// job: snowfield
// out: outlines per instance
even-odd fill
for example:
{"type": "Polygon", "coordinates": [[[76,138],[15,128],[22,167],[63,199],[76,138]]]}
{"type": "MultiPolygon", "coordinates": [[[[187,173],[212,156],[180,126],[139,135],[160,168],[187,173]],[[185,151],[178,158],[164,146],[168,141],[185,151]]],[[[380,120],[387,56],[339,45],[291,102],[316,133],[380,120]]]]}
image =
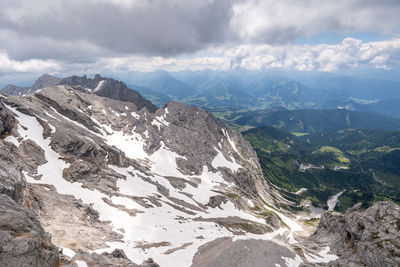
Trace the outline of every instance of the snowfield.
{"type": "MultiPolygon", "coordinates": [[[[182,174],[176,163],[176,159],[183,157],[170,150],[163,142],[157,151],[150,155],[144,151],[145,137],[133,131],[128,135],[120,131],[116,131],[92,118],[101,128],[102,135],[97,134],[109,145],[114,146],[124,152],[127,157],[138,160],[147,160],[151,175],[131,167],[123,168],[111,165],[107,166],[127,178],[116,181],[120,195],[110,196],[98,191],[82,187],[81,182],[70,183],[62,177],[63,170],[70,166],[50,145],[51,137],[43,138],[43,128],[35,117],[26,115],[9,106],[6,106],[16,114],[19,122],[17,130],[23,140],[31,139],[44,150],[47,163],[38,167],[37,174],[43,176],[38,181],[24,172],[26,178],[29,183],[54,185],[58,193],[72,195],[86,204],[92,204],[94,209],[98,211],[101,221],[109,221],[114,231],[123,235],[123,242],[108,242],[108,248],[96,250],[97,253],[110,252],[117,248],[123,249],[129,259],[138,264],[151,257],[161,266],[190,266],[194,255],[200,246],[221,237],[230,237],[234,240],[245,239],[279,240],[279,244],[286,243],[288,248],[294,243],[293,232],[302,231],[302,227],[294,220],[266,205],[265,209],[275,212],[290,229],[284,228],[262,235],[251,234],[237,235],[213,222],[198,219],[224,218],[233,216],[265,225],[265,220],[243,210],[239,210],[230,200],[214,208],[206,206],[212,196],[217,196],[220,188],[232,189],[232,185],[226,182],[219,171],[214,173],[204,165],[201,175],[191,176],[182,174]],[[156,198],[162,205],[145,208],[131,197],[156,198]],[[175,177],[186,181],[184,188],[175,188],[165,177],[175,177]],[[139,211],[134,217],[114,205],[121,205],[128,209],[134,209],[139,211]],[[157,190],[157,184],[168,190],[168,198],[157,190]],[[108,204],[102,199],[108,199],[114,206],[108,204]]],[[[233,157],[224,155],[219,149],[215,148],[218,154],[211,163],[214,168],[227,168],[234,172],[242,168],[233,157]]],[[[338,257],[329,253],[329,248],[325,248],[319,255],[304,254],[309,262],[327,262],[338,257]]],[[[155,117],[151,123],[158,128],[170,125],[165,119],[168,114],[167,109],[162,116],[155,117]]],[[[85,126],[64,116],[54,110],[55,115],[45,114],[57,120],[66,120],[83,129],[89,131],[85,126]]],[[[284,258],[287,266],[299,266],[302,260],[296,253],[296,258],[284,258]]],[[[228,133],[223,131],[234,151],[241,155],[228,133]]],[[[9,136],[5,140],[19,147],[20,141],[13,136],[9,136]]],[[[63,248],[64,254],[71,258],[77,253],[69,248],[63,248]]],[[[86,262],[75,260],[77,266],[87,266],[86,262]]],[[[100,89],[105,81],[100,81],[94,92],[100,89]]],[[[245,200],[250,207],[254,207],[253,200],[245,200]]],[[[51,134],[58,130],[51,124],[51,134]]],[[[139,117],[136,113],[132,112],[132,116],[139,117]]]]}

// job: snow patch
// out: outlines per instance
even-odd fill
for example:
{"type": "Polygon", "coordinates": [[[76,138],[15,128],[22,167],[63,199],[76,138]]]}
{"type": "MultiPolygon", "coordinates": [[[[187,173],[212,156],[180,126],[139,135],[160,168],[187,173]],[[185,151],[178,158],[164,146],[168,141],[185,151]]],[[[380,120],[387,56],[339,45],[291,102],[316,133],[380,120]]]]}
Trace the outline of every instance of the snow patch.
{"type": "Polygon", "coordinates": [[[225,129],[222,129],[224,133],[224,134],[227,138],[228,141],[235,152],[239,155],[240,155],[239,151],[238,151],[236,146],[235,144],[230,137],[228,133],[225,129]]]}
{"type": "Polygon", "coordinates": [[[215,148],[215,149],[218,153],[211,163],[211,164],[214,168],[225,167],[235,172],[240,168],[242,168],[242,166],[236,163],[236,160],[231,157],[230,158],[231,162],[226,159],[221,151],[215,148]]]}
{"type": "Polygon", "coordinates": [[[288,257],[280,257],[284,260],[287,267],[296,267],[300,266],[300,265],[303,261],[300,256],[296,254],[294,259],[293,257],[293,259],[288,257]]]}
{"type": "Polygon", "coordinates": [[[330,197],[329,198],[327,201],[328,211],[333,211],[338,202],[339,198],[345,191],[346,190],[342,190],[342,191],[330,197]]]}
{"type": "Polygon", "coordinates": [[[92,92],[93,93],[101,89],[105,81],[106,80],[103,80],[99,81],[99,82],[97,86],[92,92]]]}
{"type": "Polygon", "coordinates": [[[17,139],[17,138],[11,135],[9,136],[7,136],[4,140],[12,143],[16,146],[19,147],[20,143],[17,139]]]}
{"type": "Polygon", "coordinates": [[[76,252],[68,248],[64,247],[61,248],[63,249],[62,252],[63,254],[71,258],[73,258],[76,254],[76,252]]]}
{"type": "Polygon", "coordinates": [[[87,263],[84,261],[80,260],[76,260],[75,262],[78,266],[79,267],[88,267],[87,263]]]}
{"type": "Polygon", "coordinates": [[[285,224],[289,227],[292,232],[298,231],[302,231],[303,229],[295,220],[291,219],[288,217],[284,215],[278,211],[269,207],[266,205],[263,206],[266,208],[266,209],[275,213],[280,217],[285,224]]]}
{"type": "Polygon", "coordinates": [[[322,251],[317,254],[319,255],[312,255],[308,253],[304,253],[305,258],[311,263],[319,263],[324,262],[322,263],[327,263],[335,260],[339,257],[333,254],[328,254],[330,251],[330,247],[324,247],[322,251]]]}
{"type": "Polygon", "coordinates": [[[138,121],[140,118],[140,116],[135,112],[131,112],[131,116],[137,119],[138,121]]]}

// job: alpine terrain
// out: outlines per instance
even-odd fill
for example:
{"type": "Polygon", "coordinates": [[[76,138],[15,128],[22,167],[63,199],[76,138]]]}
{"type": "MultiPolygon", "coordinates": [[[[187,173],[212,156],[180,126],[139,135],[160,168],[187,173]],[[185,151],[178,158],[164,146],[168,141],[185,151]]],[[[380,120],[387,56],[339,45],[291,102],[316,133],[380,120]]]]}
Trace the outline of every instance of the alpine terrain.
{"type": "Polygon", "coordinates": [[[331,211],[322,214],[299,208],[274,185],[270,183],[250,143],[209,112],[177,102],[169,102],[160,109],[121,82],[97,75],[93,78],[74,76],[60,79],[44,75],[32,87],[22,88],[7,86],[0,98],[0,266],[243,266],[395,266],[400,264],[400,207],[392,202],[379,202],[367,209],[362,209],[357,204],[343,214],[331,211]]]}

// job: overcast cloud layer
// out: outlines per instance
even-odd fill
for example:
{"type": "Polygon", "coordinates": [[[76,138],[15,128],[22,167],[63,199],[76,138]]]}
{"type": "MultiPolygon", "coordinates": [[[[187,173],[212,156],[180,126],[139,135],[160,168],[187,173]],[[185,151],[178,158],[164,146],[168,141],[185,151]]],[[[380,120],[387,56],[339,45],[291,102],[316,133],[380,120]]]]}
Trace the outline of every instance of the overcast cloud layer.
{"type": "Polygon", "coordinates": [[[224,69],[239,67],[251,69],[274,68],[285,68],[303,70],[335,71],[342,68],[364,65],[387,69],[400,64],[400,19],[400,3],[396,0],[338,0],[334,1],[314,0],[258,1],[252,0],[65,0],[1,0],[0,5],[0,73],[25,72],[48,72],[77,71],[95,72],[107,68],[112,71],[142,70],[146,71],[160,68],[169,70],[215,68],[224,69]],[[366,42],[348,37],[338,44],[295,45],[298,38],[325,33],[333,33],[350,36],[358,31],[386,36],[386,41],[366,42]]]}

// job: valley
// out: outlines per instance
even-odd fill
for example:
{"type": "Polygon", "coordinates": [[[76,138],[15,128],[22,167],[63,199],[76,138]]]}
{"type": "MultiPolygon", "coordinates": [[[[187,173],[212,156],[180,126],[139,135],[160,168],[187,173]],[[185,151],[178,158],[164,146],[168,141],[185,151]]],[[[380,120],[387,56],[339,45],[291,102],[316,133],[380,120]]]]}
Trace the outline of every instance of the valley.
{"type": "Polygon", "coordinates": [[[256,151],[265,175],[269,180],[280,188],[293,192],[306,188],[307,190],[300,194],[289,193],[299,203],[305,199],[309,200],[313,205],[327,208],[328,198],[344,190],[335,209],[343,212],[360,201],[366,209],[377,201],[390,199],[399,203],[400,192],[398,186],[400,175],[398,157],[398,150],[400,138],[400,132],[380,130],[360,130],[350,129],[303,135],[299,137],[279,129],[268,126],[257,128],[242,133],[244,137],[252,144],[256,151]],[[378,181],[376,173],[381,173],[378,181]]]}

